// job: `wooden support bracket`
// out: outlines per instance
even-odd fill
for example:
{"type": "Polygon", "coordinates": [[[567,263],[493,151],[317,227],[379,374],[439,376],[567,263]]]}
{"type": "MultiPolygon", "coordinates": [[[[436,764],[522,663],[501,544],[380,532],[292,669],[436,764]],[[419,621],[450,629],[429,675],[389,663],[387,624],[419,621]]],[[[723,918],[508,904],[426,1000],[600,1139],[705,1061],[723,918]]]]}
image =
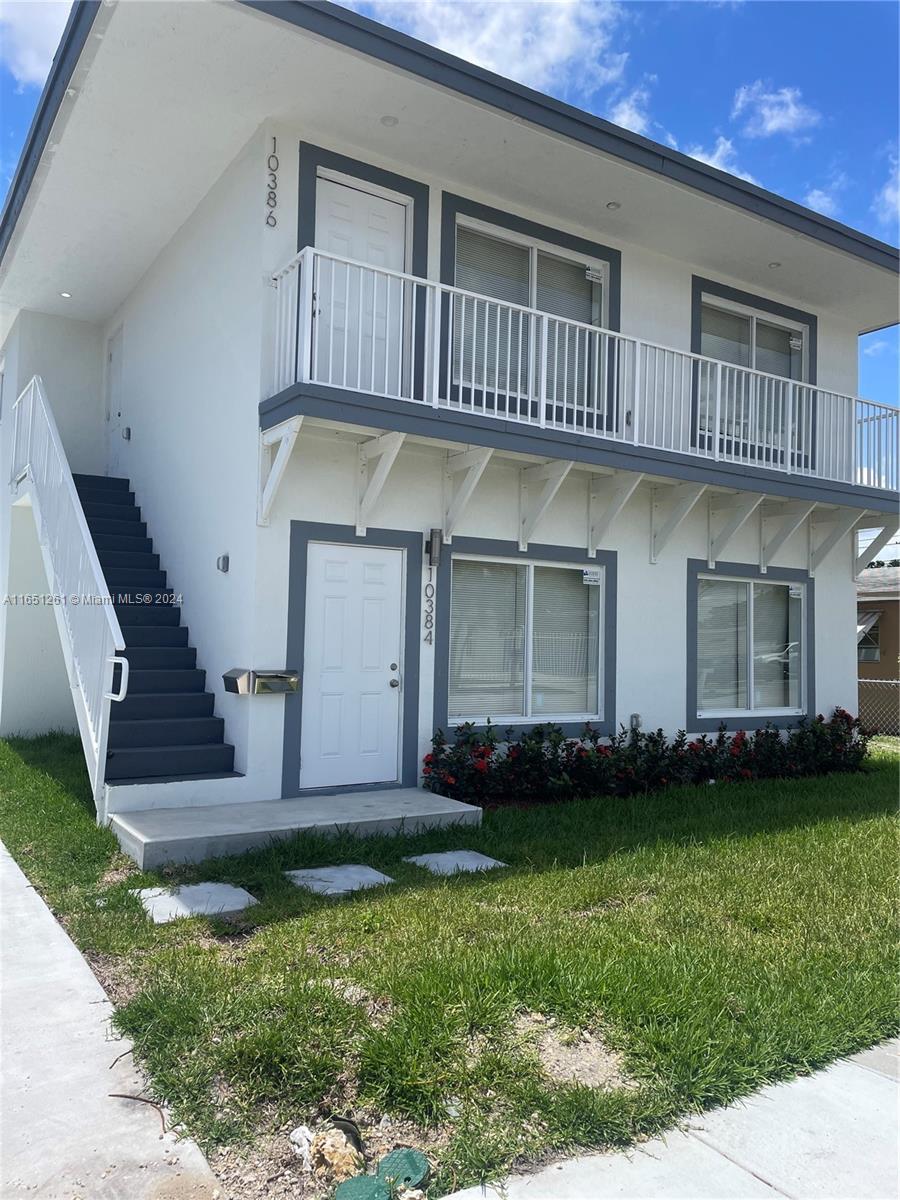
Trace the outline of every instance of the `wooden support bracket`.
{"type": "Polygon", "coordinates": [[[654,488],[651,506],[650,562],[655,564],[669,540],[700,499],[706,490],[707,484],[682,483],[663,489],[654,488]]]}
{"type": "Polygon", "coordinates": [[[858,509],[842,508],[828,514],[828,519],[822,521],[811,523],[809,569],[810,574],[814,574],[839,543],[852,531],[857,528],[861,519],[865,517],[865,512],[858,509]],[[822,524],[828,525],[829,531],[820,542],[816,543],[816,532],[822,524]]]}
{"type": "Polygon", "coordinates": [[[592,475],[589,490],[588,539],[587,549],[590,557],[595,557],[613,523],[621,513],[644,478],[644,473],[618,472],[610,476],[592,475]]]}
{"type": "Polygon", "coordinates": [[[520,473],[520,495],[519,548],[525,551],[539,521],[546,512],[573,466],[572,461],[553,461],[522,469],[520,473]]]}
{"type": "MultiPolygon", "coordinates": [[[[886,521],[878,534],[862,553],[855,555],[854,568],[854,578],[856,578],[869,562],[876,558],[881,551],[896,534],[900,525],[895,517],[890,520],[886,521]]],[[[869,528],[874,527],[869,524],[869,528]]]]}
{"type": "Polygon", "coordinates": [[[728,545],[747,521],[759,507],[763,501],[763,496],[758,494],[741,493],[733,496],[711,496],[709,503],[709,525],[708,566],[713,569],[717,560],[723,558],[728,545]],[[720,516],[725,518],[716,533],[714,529],[720,516]]]}
{"type": "Polygon", "coordinates": [[[816,507],[816,503],[800,502],[788,502],[784,503],[764,503],[761,508],[760,559],[760,571],[766,573],[776,554],[788,539],[803,523],[816,507]],[[765,524],[769,521],[777,521],[778,525],[774,533],[768,538],[765,524]]]}
{"type": "Polygon", "coordinates": [[[453,534],[493,454],[493,449],[478,447],[464,452],[449,454],[446,459],[444,469],[444,504],[443,541],[451,542],[453,534]],[[460,473],[464,476],[457,486],[454,481],[460,473]]]}
{"type": "Polygon", "coordinates": [[[257,525],[268,526],[272,506],[303,422],[303,415],[298,415],[265,431],[260,433],[257,508],[257,525]]]}
{"type": "Polygon", "coordinates": [[[399,432],[388,432],[359,444],[358,451],[356,530],[358,536],[365,536],[368,520],[383,489],[405,439],[406,434],[399,432]],[[374,460],[375,466],[373,471],[371,465],[374,460]]]}

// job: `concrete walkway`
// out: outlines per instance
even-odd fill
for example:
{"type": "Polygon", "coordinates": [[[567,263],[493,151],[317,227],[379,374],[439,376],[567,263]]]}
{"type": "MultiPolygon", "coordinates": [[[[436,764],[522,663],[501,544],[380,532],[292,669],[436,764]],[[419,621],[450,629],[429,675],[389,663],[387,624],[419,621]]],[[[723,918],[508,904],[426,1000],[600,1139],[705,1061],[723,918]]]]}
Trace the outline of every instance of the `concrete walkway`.
{"type": "Polygon", "coordinates": [[[503,1188],[472,1188],[455,1194],[450,1200],[494,1200],[498,1195],[514,1200],[748,1200],[785,1197],[800,1200],[895,1200],[900,1190],[898,1174],[898,1090],[900,1042],[892,1041],[837,1063],[817,1074],[766,1088],[740,1103],[705,1114],[685,1127],[630,1151],[576,1158],[531,1175],[511,1178],[503,1188]]]}
{"type": "Polygon", "coordinates": [[[142,1094],[144,1083],[128,1055],[111,1065],[131,1045],[109,1033],[110,1003],[82,956],[0,843],[0,945],[3,949],[0,976],[0,1197],[11,1200],[213,1200],[216,1181],[196,1144],[162,1133],[158,1111],[145,1103],[110,1098],[109,1093],[142,1094]]]}

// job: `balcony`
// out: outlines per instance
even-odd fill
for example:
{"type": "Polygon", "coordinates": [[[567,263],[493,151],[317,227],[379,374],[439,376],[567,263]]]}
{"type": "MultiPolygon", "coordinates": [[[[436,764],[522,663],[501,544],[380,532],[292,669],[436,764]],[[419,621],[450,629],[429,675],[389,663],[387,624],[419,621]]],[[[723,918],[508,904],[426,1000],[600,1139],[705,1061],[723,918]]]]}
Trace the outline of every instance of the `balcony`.
{"type": "Polygon", "coordinates": [[[376,267],[307,247],[272,277],[276,292],[271,397],[297,384],[316,384],[427,408],[459,413],[701,460],[880,490],[897,490],[900,410],[818,386],[756,371],[402,273],[376,267]]]}

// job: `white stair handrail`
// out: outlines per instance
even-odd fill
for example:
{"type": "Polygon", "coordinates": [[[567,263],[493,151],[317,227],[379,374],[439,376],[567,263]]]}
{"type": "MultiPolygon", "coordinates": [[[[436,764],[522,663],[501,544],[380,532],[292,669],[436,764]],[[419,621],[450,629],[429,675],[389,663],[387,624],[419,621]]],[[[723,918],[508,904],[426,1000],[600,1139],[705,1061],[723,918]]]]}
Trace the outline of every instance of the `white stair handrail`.
{"type": "Polygon", "coordinates": [[[38,539],[47,576],[90,777],[98,809],[103,789],[111,703],[126,699],[130,666],[123,654],[125,642],[41,377],[34,375],[18,397],[13,407],[13,457],[10,487],[15,494],[29,493],[34,513],[38,539]],[[112,690],[115,667],[121,669],[117,691],[112,690]]]}

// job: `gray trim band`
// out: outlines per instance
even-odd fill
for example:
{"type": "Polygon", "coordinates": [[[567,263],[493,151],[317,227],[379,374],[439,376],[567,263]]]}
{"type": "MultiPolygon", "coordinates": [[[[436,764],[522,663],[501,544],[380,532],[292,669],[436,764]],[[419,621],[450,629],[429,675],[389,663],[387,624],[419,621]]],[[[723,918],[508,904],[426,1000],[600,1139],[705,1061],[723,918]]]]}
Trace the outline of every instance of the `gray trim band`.
{"type": "Polygon", "coordinates": [[[704,294],[714,296],[807,326],[809,330],[808,361],[809,378],[805,382],[817,384],[817,317],[813,314],[788,306],[765,297],[741,290],[697,275],[693,275],[691,297],[691,352],[701,354],[701,316],[702,298],[704,294]]]}
{"type": "Polygon", "coordinates": [[[444,190],[442,194],[441,225],[440,282],[455,286],[455,236],[458,216],[468,216],[591,258],[607,262],[609,270],[607,328],[618,331],[620,324],[621,290],[621,252],[616,249],[469,199],[444,190]]]}
{"type": "Polygon", "coordinates": [[[781,729],[795,728],[803,717],[810,718],[815,712],[815,581],[805,570],[771,567],[763,575],[757,566],[739,563],[719,562],[711,569],[705,560],[687,559],[686,662],[686,729],[690,732],[714,732],[723,726],[729,731],[762,729],[768,724],[781,729]],[[733,576],[762,582],[803,583],[805,587],[806,625],[805,703],[803,716],[703,718],[697,717],[698,595],[698,580],[701,575],[733,576]]]}
{"type": "Polygon", "coordinates": [[[804,235],[894,273],[900,272],[900,250],[757,186],[641,136],[477,66],[325,0],[239,0],[247,6],[468,97],[514,117],[620,159],[804,235]]]}
{"type": "MultiPolygon", "coordinates": [[[[436,593],[434,692],[434,727],[448,732],[448,713],[452,558],[454,554],[478,554],[501,559],[525,561],[537,560],[604,567],[603,628],[603,720],[590,723],[606,737],[616,729],[616,700],[617,554],[611,551],[598,551],[594,558],[590,558],[585,549],[534,543],[523,553],[515,542],[469,537],[455,537],[445,550],[437,570],[436,593]]],[[[499,722],[500,732],[510,726],[520,733],[548,723],[559,725],[568,736],[578,736],[584,729],[585,721],[562,722],[542,720],[521,722],[499,722]]]]}
{"type": "Polygon", "coordinates": [[[70,81],[101,5],[99,0],[76,0],[70,13],[27,135],[15,174],[9,188],[0,220],[0,262],[2,262],[31,187],[38,166],[70,81]]]}
{"type": "Polygon", "coordinates": [[[353,526],[291,520],[290,533],[286,662],[297,663],[301,679],[301,690],[285,695],[282,778],[282,798],[402,786],[416,787],[419,775],[418,750],[418,710],[420,683],[419,606],[425,535],[419,532],[370,528],[364,537],[358,536],[353,526]],[[302,684],[304,664],[307,570],[307,550],[311,540],[347,545],[381,546],[406,550],[405,579],[404,677],[402,719],[402,758],[400,783],[349,786],[299,790],[299,779],[302,714],[302,684]]]}
{"type": "Polygon", "coordinates": [[[572,461],[765,494],[892,513],[896,513],[899,498],[896,492],[791,475],[759,467],[749,471],[744,465],[701,460],[697,457],[548,429],[525,423],[444,409],[311,383],[298,383],[259,404],[260,427],[267,430],[292,416],[301,414],[337,422],[405,432],[415,436],[440,439],[572,461]]]}

